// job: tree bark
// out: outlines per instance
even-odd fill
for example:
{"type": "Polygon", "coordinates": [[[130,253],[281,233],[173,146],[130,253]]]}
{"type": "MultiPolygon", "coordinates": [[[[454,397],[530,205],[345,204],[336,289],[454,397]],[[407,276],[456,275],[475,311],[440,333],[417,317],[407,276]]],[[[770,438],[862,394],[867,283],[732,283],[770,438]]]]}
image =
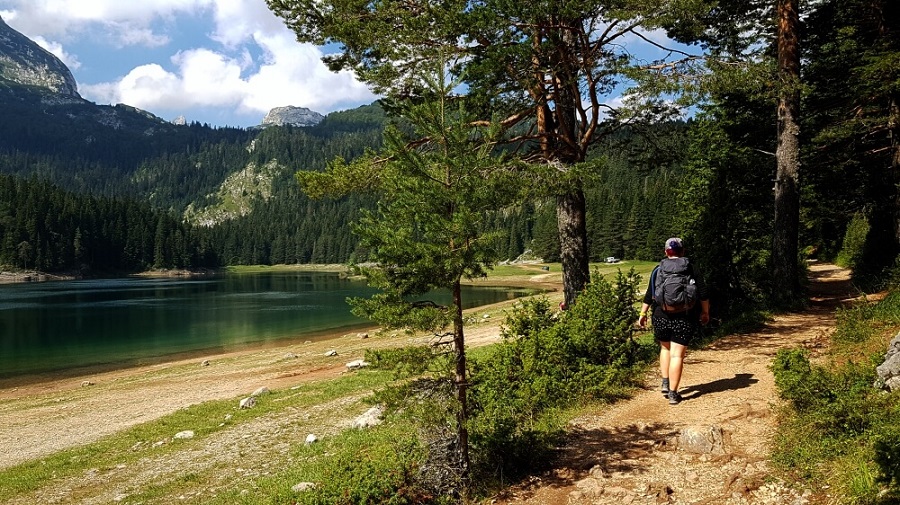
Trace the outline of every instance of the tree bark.
{"type": "Polygon", "coordinates": [[[589,271],[586,223],[586,203],[583,189],[579,188],[557,198],[557,216],[559,233],[561,258],[563,273],[563,284],[565,304],[569,306],[574,302],[577,294],[583,290],[589,281],[589,271]]]}
{"type": "Polygon", "coordinates": [[[889,131],[891,146],[891,161],[890,172],[896,189],[894,194],[893,225],[895,246],[900,244],[900,101],[896,95],[891,97],[889,117],[889,131]]]}
{"type": "Polygon", "coordinates": [[[777,112],[777,133],[774,230],[772,252],[773,277],[776,302],[789,302],[799,296],[798,256],[800,193],[799,174],[800,170],[799,113],[800,94],[799,89],[800,72],[799,31],[799,0],[778,0],[777,8],[778,22],[777,38],[778,48],[778,68],[780,88],[777,112]]]}
{"type": "Polygon", "coordinates": [[[462,479],[467,485],[470,464],[467,423],[468,416],[467,399],[466,356],[464,344],[463,317],[461,294],[461,283],[457,278],[452,288],[455,310],[454,323],[455,371],[455,381],[459,410],[457,416],[457,433],[459,445],[462,470],[462,479]]]}

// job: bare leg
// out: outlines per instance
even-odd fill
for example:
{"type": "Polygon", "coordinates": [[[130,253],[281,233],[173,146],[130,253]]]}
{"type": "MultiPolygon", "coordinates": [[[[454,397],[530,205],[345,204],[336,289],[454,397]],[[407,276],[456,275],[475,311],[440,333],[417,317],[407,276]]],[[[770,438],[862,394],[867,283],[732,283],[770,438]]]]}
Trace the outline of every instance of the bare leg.
{"type": "Polygon", "coordinates": [[[660,342],[660,371],[662,379],[668,379],[670,376],[670,342],[660,342]]]}
{"type": "Polygon", "coordinates": [[[686,346],[674,342],[670,342],[670,349],[668,353],[669,357],[668,364],[668,375],[670,382],[670,390],[677,392],[682,374],[683,370],[683,363],[686,352],[686,346]]]}

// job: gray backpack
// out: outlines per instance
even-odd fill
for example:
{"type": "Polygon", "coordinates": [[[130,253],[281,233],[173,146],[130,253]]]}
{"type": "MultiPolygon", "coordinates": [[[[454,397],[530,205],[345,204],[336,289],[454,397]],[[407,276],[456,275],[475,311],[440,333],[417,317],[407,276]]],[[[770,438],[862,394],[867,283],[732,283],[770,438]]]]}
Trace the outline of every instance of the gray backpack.
{"type": "Polygon", "coordinates": [[[694,307],[698,298],[698,289],[695,281],[690,275],[691,268],[688,258],[684,257],[677,258],[666,258],[661,261],[655,274],[654,287],[654,299],[665,313],[679,313],[688,311],[694,307]]]}

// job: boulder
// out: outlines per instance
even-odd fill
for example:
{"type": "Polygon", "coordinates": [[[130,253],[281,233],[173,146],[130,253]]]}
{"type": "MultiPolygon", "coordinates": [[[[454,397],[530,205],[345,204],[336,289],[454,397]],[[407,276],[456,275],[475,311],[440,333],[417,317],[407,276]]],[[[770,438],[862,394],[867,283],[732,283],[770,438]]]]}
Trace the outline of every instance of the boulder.
{"type": "Polygon", "coordinates": [[[897,390],[900,386],[900,333],[891,340],[886,353],[884,362],[875,368],[878,378],[876,383],[878,386],[891,391],[897,390]]]}
{"type": "Polygon", "coordinates": [[[257,397],[268,394],[270,391],[267,387],[263,386],[255,390],[250,396],[253,397],[257,397]]]}
{"type": "Polygon", "coordinates": [[[346,367],[351,370],[363,368],[369,366],[369,363],[365,361],[360,359],[361,360],[356,360],[346,363],[346,367]]]}
{"type": "Polygon", "coordinates": [[[677,438],[677,447],[682,450],[697,454],[725,454],[725,432],[720,426],[695,426],[682,429],[677,438]]]}
{"type": "Polygon", "coordinates": [[[173,438],[176,439],[189,439],[194,438],[195,434],[195,432],[191,430],[187,430],[176,433],[173,438]]]}
{"type": "Polygon", "coordinates": [[[250,396],[241,400],[239,403],[239,409],[249,409],[255,407],[257,401],[254,396],[250,396]]]}
{"type": "Polygon", "coordinates": [[[383,422],[382,417],[384,410],[381,406],[374,406],[358,417],[352,422],[351,426],[356,429],[363,429],[381,424],[383,422]]]}
{"type": "Polygon", "coordinates": [[[309,482],[301,482],[291,487],[292,491],[298,493],[308,491],[313,489],[316,487],[315,483],[309,482]]]}

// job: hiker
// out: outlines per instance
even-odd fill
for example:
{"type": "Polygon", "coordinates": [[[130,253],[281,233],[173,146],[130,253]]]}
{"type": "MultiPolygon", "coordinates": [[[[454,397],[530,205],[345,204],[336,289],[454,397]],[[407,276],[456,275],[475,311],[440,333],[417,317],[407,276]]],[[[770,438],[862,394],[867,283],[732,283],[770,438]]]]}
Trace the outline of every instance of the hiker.
{"type": "Polygon", "coordinates": [[[653,308],[652,323],[656,340],[660,343],[660,371],[662,378],[661,390],[672,406],[677,404],[683,399],[678,392],[687,347],[692,337],[698,333],[700,324],[706,325],[709,321],[709,303],[706,285],[685,256],[685,248],[681,239],[676,237],[666,240],[665,251],[666,256],[652,272],[640,312],[639,327],[645,327],[649,309],[653,308]]]}

